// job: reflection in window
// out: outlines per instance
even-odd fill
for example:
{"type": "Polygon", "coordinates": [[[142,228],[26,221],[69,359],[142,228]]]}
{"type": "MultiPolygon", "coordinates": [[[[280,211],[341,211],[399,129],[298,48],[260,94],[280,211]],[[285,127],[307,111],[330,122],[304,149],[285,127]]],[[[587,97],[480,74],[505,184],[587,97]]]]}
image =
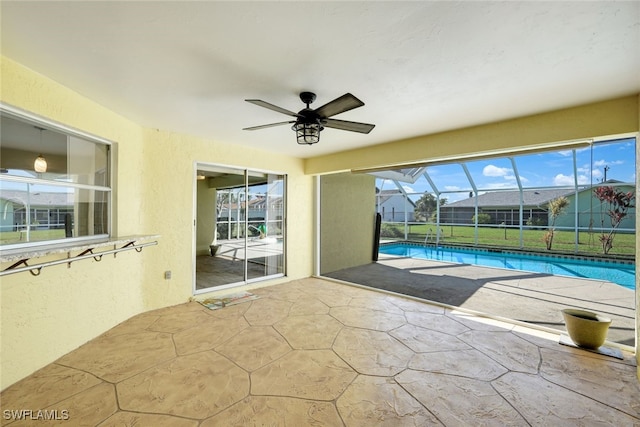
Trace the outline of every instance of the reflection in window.
{"type": "Polygon", "coordinates": [[[1,120],[0,161],[0,244],[3,249],[18,248],[44,242],[62,242],[70,239],[103,238],[109,235],[111,193],[109,167],[109,145],[72,134],[54,126],[33,121],[2,110],[1,120]]]}

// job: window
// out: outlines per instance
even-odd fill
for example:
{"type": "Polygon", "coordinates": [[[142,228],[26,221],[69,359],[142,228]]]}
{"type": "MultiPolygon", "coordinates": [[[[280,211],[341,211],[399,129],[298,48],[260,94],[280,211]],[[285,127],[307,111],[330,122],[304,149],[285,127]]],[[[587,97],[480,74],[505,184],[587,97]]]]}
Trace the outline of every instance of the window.
{"type": "Polygon", "coordinates": [[[110,161],[110,146],[108,142],[47,122],[1,107],[0,115],[0,246],[3,250],[79,240],[100,240],[108,238],[110,231],[111,192],[110,161]]]}

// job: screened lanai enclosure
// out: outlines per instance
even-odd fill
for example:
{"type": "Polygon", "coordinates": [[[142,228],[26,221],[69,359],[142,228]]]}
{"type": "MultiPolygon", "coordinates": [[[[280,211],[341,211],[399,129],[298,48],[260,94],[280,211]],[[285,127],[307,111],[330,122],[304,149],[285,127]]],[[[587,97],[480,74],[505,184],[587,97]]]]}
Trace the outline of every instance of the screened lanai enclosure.
{"type": "Polygon", "coordinates": [[[406,240],[438,245],[451,244],[516,248],[526,250],[546,250],[585,254],[602,254],[629,257],[635,257],[635,137],[601,141],[578,141],[554,151],[527,152],[510,155],[421,164],[416,166],[376,172],[376,210],[382,216],[381,240],[406,240]]]}

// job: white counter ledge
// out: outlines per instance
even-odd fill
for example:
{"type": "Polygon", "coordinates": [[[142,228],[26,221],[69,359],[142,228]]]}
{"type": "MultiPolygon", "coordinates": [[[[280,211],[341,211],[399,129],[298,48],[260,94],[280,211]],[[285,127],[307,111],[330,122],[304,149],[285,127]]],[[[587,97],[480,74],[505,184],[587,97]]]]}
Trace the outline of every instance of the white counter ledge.
{"type": "Polygon", "coordinates": [[[37,276],[43,267],[65,263],[69,264],[82,259],[93,258],[97,260],[106,254],[115,254],[119,252],[133,249],[140,251],[147,246],[156,245],[159,235],[132,235],[112,238],[106,240],[94,241],[78,241],[68,244],[48,244],[27,248],[0,251],[0,263],[6,263],[15,262],[12,266],[4,268],[0,275],[10,274],[24,271],[28,271],[37,276]],[[40,264],[28,265],[27,261],[33,258],[38,258],[65,253],[65,258],[40,264]],[[72,252],[80,253],[72,256],[72,252]]]}

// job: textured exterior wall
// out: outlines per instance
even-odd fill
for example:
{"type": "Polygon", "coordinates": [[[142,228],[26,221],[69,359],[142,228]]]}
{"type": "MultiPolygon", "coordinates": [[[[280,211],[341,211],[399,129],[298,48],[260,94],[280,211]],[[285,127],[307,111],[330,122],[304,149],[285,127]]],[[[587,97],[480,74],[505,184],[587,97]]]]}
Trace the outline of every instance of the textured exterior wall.
{"type": "MultiPolygon", "coordinates": [[[[145,130],[145,157],[152,157],[154,161],[148,162],[144,175],[144,205],[139,209],[149,230],[155,230],[162,235],[162,243],[167,249],[156,252],[152,264],[146,266],[145,273],[151,275],[143,282],[146,308],[157,308],[185,301],[192,295],[194,229],[193,192],[194,162],[226,165],[235,167],[280,172],[288,175],[287,234],[287,278],[278,280],[281,282],[292,279],[307,277],[312,274],[313,228],[313,177],[303,175],[301,159],[288,158],[272,153],[235,146],[166,131],[145,130]],[[174,277],[166,282],[162,277],[165,270],[171,270],[174,277]]],[[[252,285],[259,286],[274,284],[276,280],[252,285]]]]}
{"type": "MultiPolygon", "coordinates": [[[[101,262],[86,260],[72,264],[71,268],[61,265],[45,268],[37,278],[26,272],[2,277],[0,287],[1,387],[5,387],[79,346],[123,320],[144,310],[142,290],[139,285],[144,279],[144,264],[153,257],[154,246],[139,253],[132,251],[120,254],[116,259],[106,255],[101,262]]],[[[114,200],[117,220],[114,224],[119,236],[152,232],[145,228],[142,216],[138,214],[143,193],[140,166],[142,162],[143,132],[139,126],[15,63],[2,58],[1,67],[2,83],[0,97],[2,102],[112,141],[117,142],[117,161],[120,167],[116,180],[124,183],[114,200]]],[[[54,258],[30,260],[30,264],[48,261],[54,258]]]]}
{"type": "MultiPolygon", "coordinates": [[[[160,234],[159,244],[145,249],[140,253],[129,251],[115,257],[105,256],[101,262],[87,260],[74,263],[69,270],[64,264],[43,269],[40,276],[35,277],[26,272],[2,277],[0,287],[0,342],[1,346],[0,385],[3,389],[135,314],[160,307],[186,302],[192,294],[194,239],[194,162],[216,163],[288,173],[290,202],[288,208],[290,237],[287,249],[289,260],[288,278],[264,282],[253,287],[312,275],[313,190],[312,177],[304,175],[302,160],[159,130],[149,130],[2,56],[0,66],[1,77],[0,100],[6,104],[114,142],[117,168],[114,179],[115,192],[114,236],[141,234],[160,234]],[[163,272],[172,270],[172,280],[164,280],[163,272]]],[[[40,258],[30,263],[44,262],[54,258],[40,258]]]]}
{"type": "Polygon", "coordinates": [[[347,173],[322,176],[320,185],[321,203],[320,270],[322,274],[346,268],[370,263],[372,259],[375,213],[375,177],[365,174],[354,174],[347,173]]]}

